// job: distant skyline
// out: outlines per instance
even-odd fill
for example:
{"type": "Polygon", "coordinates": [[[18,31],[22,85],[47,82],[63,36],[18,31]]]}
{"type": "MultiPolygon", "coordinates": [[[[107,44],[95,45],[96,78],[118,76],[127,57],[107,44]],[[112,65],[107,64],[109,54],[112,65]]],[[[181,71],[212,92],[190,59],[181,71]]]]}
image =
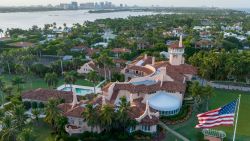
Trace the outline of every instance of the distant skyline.
{"type": "Polygon", "coordinates": [[[121,4],[120,3],[129,5],[130,6],[136,5],[141,6],[150,6],[154,5],[170,7],[170,6],[181,7],[199,7],[203,6],[212,7],[210,6],[216,7],[235,8],[250,8],[250,0],[135,0],[86,0],[10,0],[12,1],[6,0],[1,0],[1,2],[0,6],[21,6],[40,5],[49,5],[47,4],[57,5],[61,3],[69,3],[73,1],[80,3],[90,2],[94,2],[109,1],[117,5],[121,4]]]}

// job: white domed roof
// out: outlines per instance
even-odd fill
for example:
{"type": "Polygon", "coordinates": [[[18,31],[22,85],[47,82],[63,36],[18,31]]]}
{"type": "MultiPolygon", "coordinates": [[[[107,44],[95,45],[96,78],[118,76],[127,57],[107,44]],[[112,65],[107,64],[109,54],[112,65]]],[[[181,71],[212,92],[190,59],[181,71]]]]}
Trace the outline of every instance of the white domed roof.
{"type": "Polygon", "coordinates": [[[149,98],[149,106],[152,108],[156,110],[163,111],[171,111],[179,109],[181,106],[181,101],[178,97],[172,96],[172,95],[165,92],[157,92],[157,94],[149,98]]]}

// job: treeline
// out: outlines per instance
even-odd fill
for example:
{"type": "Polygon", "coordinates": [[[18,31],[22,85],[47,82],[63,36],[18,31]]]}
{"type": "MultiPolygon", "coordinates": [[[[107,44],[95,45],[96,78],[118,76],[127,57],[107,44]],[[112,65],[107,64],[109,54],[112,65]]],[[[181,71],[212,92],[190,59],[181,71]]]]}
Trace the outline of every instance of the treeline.
{"type": "Polygon", "coordinates": [[[236,50],[230,51],[232,52],[227,52],[224,50],[220,51],[222,52],[217,52],[214,50],[208,51],[210,52],[201,51],[195,54],[191,57],[189,58],[189,62],[193,65],[199,68],[199,75],[206,79],[211,80],[227,80],[240,81],[244,82],[248,80],[250,77],[250,52],[246,51],[240,52],[236,50]]]}

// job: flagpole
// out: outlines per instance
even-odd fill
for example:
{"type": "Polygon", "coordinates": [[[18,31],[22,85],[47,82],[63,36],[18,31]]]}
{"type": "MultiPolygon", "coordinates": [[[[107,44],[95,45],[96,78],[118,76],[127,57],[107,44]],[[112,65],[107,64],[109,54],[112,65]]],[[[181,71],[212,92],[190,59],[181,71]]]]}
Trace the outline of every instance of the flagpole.
{"type": "Polygon", "coordinates": [[[240,103],[241,95],[239,95],[239,98],[237,104],[237,110],[235,123],[234,128],[233,141],[235,141],[236,134],[237,126],[238,118],[240,103]]]}

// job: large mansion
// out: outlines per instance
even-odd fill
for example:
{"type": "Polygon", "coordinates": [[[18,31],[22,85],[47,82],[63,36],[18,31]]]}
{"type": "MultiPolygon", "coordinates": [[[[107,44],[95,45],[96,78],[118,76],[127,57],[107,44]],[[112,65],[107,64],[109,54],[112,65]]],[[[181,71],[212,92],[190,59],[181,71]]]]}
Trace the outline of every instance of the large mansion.
{"type": "MultiPolygon", "coordinates": [[[[102,94],[98,95],[93,101],[80,101],[73,90],[72,98],[72,102],[58,105],[59,108],[64,116],[68,117],[68,125],[66,125],[65,129],[69,134],[80,133],[91,130],[82,116],[82,112],[84,111],[86,104],[92,103],[95,106],[101,106],[105,104],[111,104],[115,107],[119,102],[121,97],[126,97],[132,107],[129,113],[130,118],[136,120],[138,124],[135,126],[130,128],[129,131],[131,132],[139,130],[152,133],[157,131],[157,124],[159,120],[159,116],[162,115],[169,116],[178,114],[181,108],[186,89],[186,82],[191,80],[193,76],[197,74],[197,69],[190,65],[185,64],[184,53],[184,47],[182,41],[182,36],[180,36],[180,41],[171,44],[168,51],[170,56],[170,60],[160,61],[156,61],[155,57],[144,55],[137,58],[129,64],[123,69],[121,71],[125,76],[125,82],[110,82],[102,88],[102,94]]],[[[93,62],[87,64],[79,70],[83,73],[86,73],[91,70],[95,69],[93,62]]],[[[98,127],[97,126],[93,131],[99,132],[103,130],[98,127]]]]}

